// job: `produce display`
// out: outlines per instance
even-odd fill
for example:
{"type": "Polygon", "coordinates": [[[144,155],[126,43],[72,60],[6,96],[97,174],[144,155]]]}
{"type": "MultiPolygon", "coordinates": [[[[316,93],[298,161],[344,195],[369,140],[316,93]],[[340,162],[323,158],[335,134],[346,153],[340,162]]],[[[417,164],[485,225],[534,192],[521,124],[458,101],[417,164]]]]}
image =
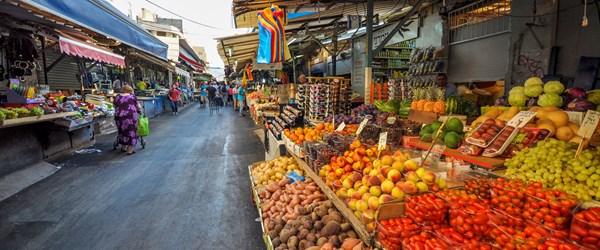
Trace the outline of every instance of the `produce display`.
{"type": "Polygon", "coordinates": [[[406,194],[414,194],[431,190],[438,190],[447,186],[445,179],[437,177],[435,173],[420,167],[417,162],[409,159],[410,155],[399,150],[394,151],[384,150],[377,159],[377,147],[368,147],[356,140],[344,154],[332,158],[330,162],[319,170],[319,175],[324,179],[326,184],[334,190],[337,196],[344,200],[357,218],[360,218],[370,231],[375,229],[374,215],[381,204],[392,201],[404,199],[406,194]]]}
{"type": "Polygon", "coordinates": [[[411,109],[420,111],[433,112],[439,114],[444,114],[446,111],[446,104],[444,101],[444,93],[441,89],[434,87],[428,87],[430,88],[413,89],[413,100],[411,104],[411,109]]]}
{"type": "Polygon", "coordinates": [[[254,168],[252,170],[251,174],[253,183],[256,185],[266,185],[271,182],[277,182],[285,178],[285,175],[294,172],[299,176],[303,176],[304,174],[302,169],[293,158],[289,157],[281,157],[271,161],[263,162],[254,168]]]}
{"type": "Polygon", "coordinates": [[[295,168],[296,164],[292,158],[282,157],[272,161],[263,163],[253,169],[253,175],[267,175],[271,172],[275,172],[274,178],[270,178],[267,184],[257,187],[258,200],[265,232],[269,237],[274,249],[366,249],[349,223],[325,196],[313,180],[309,178],[302,180],[295,178],[291,179],[284,176],[280,179],[278,174],[282,172],[283,165],[287,164],[288,172],[297,171],[295,168]]]}
{"type": "Polygon", "coordinates": [[[327,123],[322,123],[317,125],[314,129],[310,127],[306,128],[284,129],[283,132],[285,136],[296,144],[301,145],[305,141],[317,141],[322,140],[323,134],[329,132],[333,132],[334,130],[333,124],[327,123]]]}
{"type": "MultiPolygon", "coordinates": [[[[448,120],[443,128],[440,132],[441,133],[438,139],[442,141],[447,147],[454,149],[458,148],[463,138],[464,133],[463,131],[464,129],[462,121],[457,118],[452,117],[448,120]]],[[[420,136],[420,140],[426,142],[432,142],[435,138],[439,129],[441,128],[442,122],[437,121],[430,124],[424,125],[419,134],[420,136]]]]}

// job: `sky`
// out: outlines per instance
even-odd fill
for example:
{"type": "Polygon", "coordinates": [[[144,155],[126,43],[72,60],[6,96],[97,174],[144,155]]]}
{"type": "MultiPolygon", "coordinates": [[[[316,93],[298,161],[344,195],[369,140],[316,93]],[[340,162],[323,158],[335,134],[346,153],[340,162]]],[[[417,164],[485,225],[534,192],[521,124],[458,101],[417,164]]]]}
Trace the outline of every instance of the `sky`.
{"type": "Polygon", "coordinates": [[[218,67],[223,68],[224,64],[217,52],[217,44],[214,38],[246,33],[247,29],[235,29],[233,23],[231,8],[232,0],[106,0],[122,12],[129,16],[130,10],[134,19],[141,14],[141,9],[144,8],[156,13],[159,17],[170,18],[183,19],[184,36],[191,46],[202,46],[206,49],[207,59],[211,67],[218,67]],[[215,28],[206,27],[177,16],[166,11],[156,6],[157,5],[168,10],[193,21],[210,26],[215,28]]]}

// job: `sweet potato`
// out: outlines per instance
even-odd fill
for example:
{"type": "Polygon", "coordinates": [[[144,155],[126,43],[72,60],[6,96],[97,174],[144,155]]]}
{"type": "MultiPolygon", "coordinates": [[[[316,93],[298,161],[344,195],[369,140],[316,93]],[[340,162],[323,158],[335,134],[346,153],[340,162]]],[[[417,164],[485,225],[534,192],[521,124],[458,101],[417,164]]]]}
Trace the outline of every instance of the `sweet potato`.
{"type": "Polygon", "coordinates": [[[352,238],[348,238],[344,240],[341,246],[342,249],[345,250],[352,250],[357,244],[361,243],[361,240],[356,239],[352,238]]]}

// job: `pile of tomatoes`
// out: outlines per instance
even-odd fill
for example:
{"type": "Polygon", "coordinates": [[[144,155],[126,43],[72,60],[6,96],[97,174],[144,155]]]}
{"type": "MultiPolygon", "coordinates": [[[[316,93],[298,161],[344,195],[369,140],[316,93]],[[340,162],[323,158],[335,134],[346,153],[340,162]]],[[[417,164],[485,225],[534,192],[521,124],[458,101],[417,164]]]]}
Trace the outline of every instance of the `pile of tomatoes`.
{"type": "Polygon", "coordinates": [[[491,201],[492,206],[501,210],[511,215],[518,216],[522,216],[522,210],[524,206],[525,196],[525,192],[526,184],[519,179],[515,179],[507,180],[499,178],[497,180],[491,183],[491,201]]]}
{"type": "Polygon", "coordinates": [[[450,249],[450,244],[444,240],[440,237],[433,233],[428,231],[422,231],[415,235],[403,239],[402,242],[403,249],[413,250],[446,249],[450,249]]]}
{"type": "Polygon", "coordinates": [[[594,207],[579,212],[574,215],[570,230],[569,239],[581,244],[586,247],[593,249],[600,249],[600,207],[594,207]]]}
{"type": "Polygon", "coordinates": [[[407,238],[418,233],[421,229],[418,225],[414,223],[411,219],[403,217],[404,218],[393,218],[385,220],[381,220],[378,224],[378,237],[380,244],[390,250],[398,249],[402,249],[402,239],[407,238]]]}
{"type": "Polygon", "coordinates": [[[563,230],[569,228],[570,222],[572,217],[571,212],[578,204],[578,200],[574,196],[562,191],[549,189],[543,189],[541,183],[530,183],[526,190],[526,200],[523,211],[523,217],[544,225],[546,227],[553,230],[563,230]]]}
{"type": "Polygon", "coordinates": [[[405,205],[406,213],[407,217],[411,219],[418,224],[423,225],[442,225],[446,224],[447,207],[443,200],[432,193],[415,196],[410,196],[405,198],[405,205]]]}
{"type": "Polygon", "coordinates": [[[485,201],[489,201],[491,194],[490,190],[491,192],[490,180],[484,177],[472,176],[468,176],[466,180],[464,182],[464,188],[467,194],[472,194],[477,196],[485,201]]]}

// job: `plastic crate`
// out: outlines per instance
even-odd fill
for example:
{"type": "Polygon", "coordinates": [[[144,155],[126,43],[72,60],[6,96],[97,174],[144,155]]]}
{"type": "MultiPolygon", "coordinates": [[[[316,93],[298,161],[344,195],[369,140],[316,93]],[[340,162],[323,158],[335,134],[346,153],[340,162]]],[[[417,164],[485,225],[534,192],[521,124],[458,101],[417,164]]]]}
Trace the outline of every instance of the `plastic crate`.
{"type": "Polygon", "coordinates": [[[600,207],[594,207],[586,209],[582,209],[580,204],[574,211],[570,229],[569,239],[586,247],[589,247],[593,249],[600,249],[600,240],[593,236],[598,236],[596,232],[600,232],[600,223],[594,222],[595,218],[600,217],[600,207]],[[593,238],[596,238],[596,243],[593,242],[593,238]]]}
{"type": "Polygon", "coordinates": [[[443,225],[447,224],[446,222],[447,210],[448,212],[447,206],[444,201],[433,193],[422,194],[424,195],[414,196],[409,196],[405,198],[405,205],[406,213],[407,217],[411,219],[417,223],[423,225],[443,225]],[[424,198],[426,199],[419,199],[424,198]]]}

